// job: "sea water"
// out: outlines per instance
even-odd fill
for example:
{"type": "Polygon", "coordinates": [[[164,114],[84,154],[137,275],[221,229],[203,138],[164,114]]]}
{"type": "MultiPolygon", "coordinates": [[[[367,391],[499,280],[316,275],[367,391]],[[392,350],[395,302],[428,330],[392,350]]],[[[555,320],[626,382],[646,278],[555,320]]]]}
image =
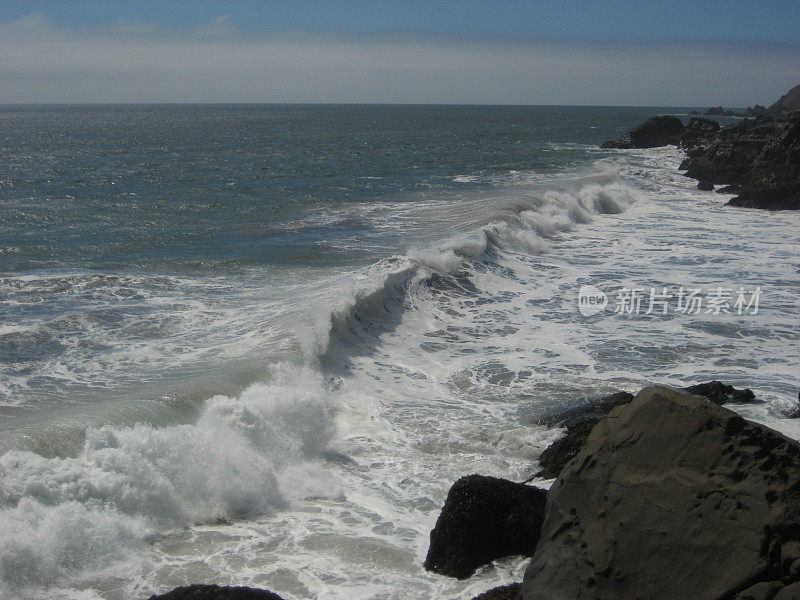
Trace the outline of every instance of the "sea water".
{"type": "Polygon", "coordinates": [[[423,571],[429,535],[450,484],[465,474],[480,473],[522,481],[537,472],[536,457],[561,431],[540,425],[542,415],[612,392],[657,383],[683,386],[715,379],[753,390],[763,403],[738,410],[798,438],[800,427],[784,416],[796,404],[800,337],[800,215],[724,207],[730,195],[701,191],[678,171],[683,153],[673,147],[644,150],[600,150],[598,144],[656,113],[682,114],[686,109],[562,107],[389,106],[130,106],[0,106],[0,598],[138,599],[188,583],[243,584],[271,589],[288,599],[469,598],[489,588],[521,579],[526,561],[513,557],[491,564],[464,582],[423,571]],[[598,313],[579,304],[580,288],[597,290],[608,303],[598,313]],[[696,312],[679,306],[692,289],[703,303],[696,312]]]}

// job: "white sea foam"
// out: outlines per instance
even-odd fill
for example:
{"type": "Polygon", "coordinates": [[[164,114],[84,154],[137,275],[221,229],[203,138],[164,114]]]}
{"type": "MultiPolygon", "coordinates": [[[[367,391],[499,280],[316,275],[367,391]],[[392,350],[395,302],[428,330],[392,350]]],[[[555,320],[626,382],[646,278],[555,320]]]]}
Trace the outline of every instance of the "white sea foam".
{"type": "MultiPolygon", "coordinates": [[[[236,398],[218,396],[207,401],[191,424],[96,428],[89,431],[81,453],[71,458],[47,458],[24,452],[7,453],[0,462],[0,562],[6,592],[48,584],[79,594],[114,578],[107,599],[142,597],[186,582],[258,585],[297,598],[441,597],[466,599],[496,585],[520,579],[525,563],[519,559],[500,561],[465,583],[429,574],[421,569],[431,528],[450,483],[464,473],[478,472],[520,480],[532,474],[538,453],[560,433],[534,424],[538,413],[583,397],[623,389],[634,391],[649,382],[683,385],[714,379],[752,388],[765,402],[753,416],[776,424],[796,395],[798,308],[795,248],[798,215],[785,214],[779,223],[768,213],[722,209],[723,196],[694,190],[694,183],[677,174],[678,150],[624,151],[598,165],[603,173],[580,180],[541,181],[533,174],[514,174],[514,183],[493,195],[382,206],[370,216],[381,229],[402,224],[411,252],[362,269],[320,277],[313,284],[287,283],[283,289],[299,308],[290,314],[306,366],[277,366],[267,383],[251,386],[236,398]],[[577,310],[577,290],[587,283],[611,293],[621,285],[677,285],[684,284],[763,285],[766,302],[760,315],[626,316],[608,312],[586,319],[577,310]],[[116,561],[130,572],[94,575],[91,570],[116,561]],[[83,543],[97,536],[96,552],[83,543]]],[[[232,335],[239,335],[252,320],[230,313],[232,335]]],[[[257,352],[259,337],[247,340],[249,351],[257,352]]]]}
{"type": "Polygon", "coordinates": [[[11,451],[0,457],[0,580],[9,588],[33,584],[50,584],[81,569],[104,563],[160,533],[191,525],[263,515],[287,506],[287,499],[342,495],[335,478],[318,464],[334,432],[328,394],[319,373],[285,366],[277,366],[271,382],[253,385],[236,398],[219,396],[208,400],[196,424],[156,427],[140,424],[127,428],[106,427],[88,430],[82,451],[74,458],[45,458],[31,452],[11,451]]]}

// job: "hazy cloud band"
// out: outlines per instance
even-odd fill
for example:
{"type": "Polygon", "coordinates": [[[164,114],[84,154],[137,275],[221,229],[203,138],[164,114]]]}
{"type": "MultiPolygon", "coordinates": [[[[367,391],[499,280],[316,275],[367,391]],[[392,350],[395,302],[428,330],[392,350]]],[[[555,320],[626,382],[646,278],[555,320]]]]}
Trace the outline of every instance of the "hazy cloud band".
{"type": "Polygon", "coordinates": [[[257,37],[240,35],[224,18],[215,19],[193,32],[180,34],[145,24],[128,24],[93,30],[67,30],[53,26],[36,14],[16,21],[0,23],[0,102],[375,102],[703,106],[721,103],[730,106],[770,103],[800,79],[800,48],[793,45],[773,45],[676,42],[652,44],[417,36],[407,35],[347,37],[306,32],[290,32],[257,37]]]}

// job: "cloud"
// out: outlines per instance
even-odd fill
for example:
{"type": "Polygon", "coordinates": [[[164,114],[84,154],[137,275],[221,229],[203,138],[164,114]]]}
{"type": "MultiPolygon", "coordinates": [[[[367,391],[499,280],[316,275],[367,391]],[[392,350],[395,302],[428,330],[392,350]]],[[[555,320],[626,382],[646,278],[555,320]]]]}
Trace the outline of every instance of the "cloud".
{"type": "Polygon", "coordinates": [[[686,106],[768,104],[800,80],[800,52],[797,46],[711,43],[618,43],[394,34],[390,36],[346,36],[297,31],[252,35],[239,34],[226,17],[217,18],[191,32],[165,31],[147,24],[119,24],[112,27],[76,30],[57,27],[38,14],[0,24],[0,102],[370,102],[659,105],[686,106]]]}

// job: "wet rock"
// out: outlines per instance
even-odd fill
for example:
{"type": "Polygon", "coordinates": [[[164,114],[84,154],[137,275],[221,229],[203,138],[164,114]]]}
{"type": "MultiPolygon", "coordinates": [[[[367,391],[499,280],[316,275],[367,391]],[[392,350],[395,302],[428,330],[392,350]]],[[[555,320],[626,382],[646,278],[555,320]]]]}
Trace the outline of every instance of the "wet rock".
{"type": "Polygon", "coordinates": [[[680,139],[680,146],[691,156],[692,152],[696,152],[712,141],[715,134],[719,131],[720,127],[719,123],[713,120],[695,117],[690,119],[680,139]]]}
{"type": "Polygon", "coordinates": [[[732,206],[778,210],[800,210],[800,113],[795,113],[784,121],[769,122],[758,125],[764,128],[770,127],[775,130],[763,142],[762,148],[752,161],[751,167],[742,184],[741,194],[727,203],[732,206]]]}
{"type": "Polygon", "coordinates": [[[668,145],[677,145],[685,129],[681,120],[677,117],[666,115],[662,115],[651,118],[644,123],[630,129],[627,134],[618,140],[605,141],[600,147],[604,148],[617,148],[621,149],[634,148],[649,148],[668,145]]]}
{"type": "Polygon", "coordinates": [[[661,387],[643,389],[632,402],[617,407],[593,429],[583,450],[563,470],[550,491],[540,540],[524,578],[521,595],[524,600],[550,600],[554,598],[602,598],[606,600],[627,600],[631,598],[715,600],[730,599],[762,582],[780,581],[783,586],[776,599],[795,585],[790,574],[800,546],[800,444],[764,426],[747,421],[732,411],[687,392],[661,387]]]}
{"type": "Polygon", "coordinates": [[[538,419],[538,423],[550,427],[561,426],[569,428],[578,424],[589,421],[596,423],[611,411],[616,405],[629,403],[635,396],[628,392],[621,391],[607,396],[585,400],[582,404],[546,415],[538,419]]]}
{"type": "MultiPolygon", "coordinates": [[[[583,447],[594,426],[616,406],[629,403],[635,396],[627,392],[619,392],[597,400],[592,400],[582,406],[564,411],[554,416],[540,420],[543,425],[567,427],[566,434],[554,442],[543,451],[539,459],[541,469],[535,476],[549,479],[558,476],[564,466],[578,454],[583,447]]],[[[739,390],[718,380],[683,388],[687,391],[705,397],[710,401],[717,404],[734,403],[752,403],[757,401],[751,389],[739,390]]],[[[796,413],[800,416],[800,405],[796,413]]]]}
{"type": "Polygon", "coordinates": [[[547,479],[556,478],[565,465],[575,458],[584,446],[589,435],[601,417],[596,420],[584,421],[567,428],[566,434],[554,442],[543,451],[539,458],[540,469],[534,477],[541,477],[547,479]]]}
{"type": "Polygon", "coordinates": [[[150,600],[282,600],[280,596],[269,591],[247,587],[232,587],[212,585],[202,585],[196,584],[176,588],[166,594],[151,596],[150,600]]]}
{"type": "Polygon", "coordinates": [[[430,546],[424,565],[425,569],[440,574],[463,579],[472,575],[477,568],[499,558],[514,555],[532,556],[538,541],[548,492],[541,489],[501,479],[478,475],[469,475],[456,481],[449,491],[442,511],[430,536],[430,546]]]}
{"type": "Polygon", "coordinates": [[[683,388],[687,392],[705,397],[715,404],[720,405],[730,403],[735,403],[740,404],[756,402],[756,398],[753,392],[747,388],[740,390],[716,380],[710,382],[691,386],[683,388]]]}
{"type": "Polygon", "coordinates": [[[616,406],[630,402],[634,396],[627,392],[618,392],[596,400],[590,400],[586,404],[563,411],[555,415],[541,419],[539,423],[550,426],[562,426],[567,428],[566,434],[554,442],[543,451],[539,458],[539,462],[541,469],[534,477],[555,478],[565,465],[577,455],[584,445],[589,434],[596,424],[616,406]]]}
{"type": "Polygon", "coordinates": [[[712,184],[732,186],[740,194],[727,203],[733,206],[782,210],[800,210],[800,114],[793,114],[786,118],[776,120],[760,116],[756,120],[746,119],[740,123],[721,128],[710,141],[706,138],[702,143],[687,143],[688,158],[681,164],[681,168],[686,170],[686,175],[698,180],[706,187],[712,184]]]}
{"type": "Polygon", "coordinates": [[[796,407],[790,411],[787,417],[793,419],[800,418],[800,391],[798,394],[798,402],[796,407]]]}
{"type": "Polygon", "coordinates": [[[471,600],[517,600],[521,585],[520,583],[515,583],[509,585],[497,587],[475,597],[471,600]]]}

